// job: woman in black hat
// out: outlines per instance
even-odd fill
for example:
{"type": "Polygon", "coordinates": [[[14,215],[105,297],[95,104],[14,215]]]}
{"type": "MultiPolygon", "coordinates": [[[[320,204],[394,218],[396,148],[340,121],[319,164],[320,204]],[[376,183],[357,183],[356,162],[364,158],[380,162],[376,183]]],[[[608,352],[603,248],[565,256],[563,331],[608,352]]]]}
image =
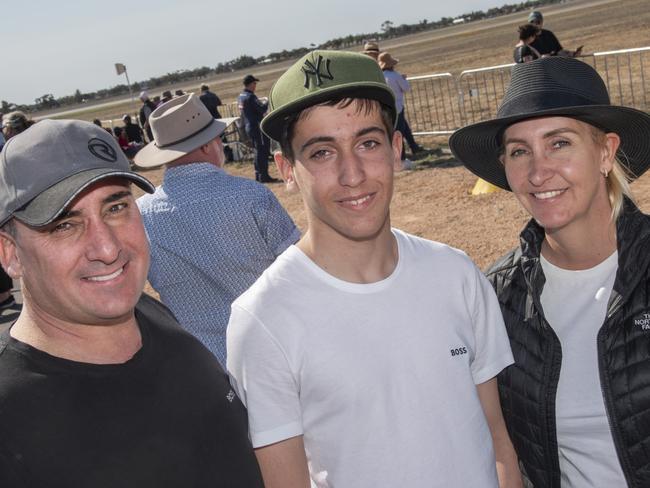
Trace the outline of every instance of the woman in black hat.
{"type": "Polygon", "coordinates": [[[499,392],[506,422],[525,474],[535,487],[650,486],[650,218],[639,211],[632,199],[628,182],[643,174],[650,163],[650,116],[635,109],[611,105],[604,83],[593,68],[575,59],[552,57],[517,65],[496,119],[459,129],[449,141],[453,152],[471,171],[494,185],[513,192],[532,218],[521,234],[521,245],[494,264],[488,273],[499,298],[516,362],[499,375],[499,392]]]}

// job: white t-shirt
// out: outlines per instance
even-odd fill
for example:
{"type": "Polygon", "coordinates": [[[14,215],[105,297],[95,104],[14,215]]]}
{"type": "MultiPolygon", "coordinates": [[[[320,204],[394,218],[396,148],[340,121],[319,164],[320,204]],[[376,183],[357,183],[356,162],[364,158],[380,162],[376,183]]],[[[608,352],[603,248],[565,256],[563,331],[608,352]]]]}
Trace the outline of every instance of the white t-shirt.
{"type": "Polygon", "coordinates": [[[389,278],[370,284],[344,282],[326,273],[294,245],[281,254],[252,287],[234,302],[227,333],[228,367],[232,383],[248,409],[252,445],[260,447],[303,434],[312,482],[317,487],[474,487],[489,488],[497,485],[491,436],[474,386],[490,379],[513,361],[499,306],[491,286],[466,255],[455,249],[394,230],[399,252],[398,264],[389,278]]]}
{"type": "Polygon", "coordinates": [[[563,488],[619,487],[627,485],[619,463],[608,422],[600,383],[597,353],[597,334],[605,319],[607,305],[614,283],[618,261],[618,253],[616,252],[594,268],[578,271],[566,270],[553,265],[541,256],[541,264],[546,280],[541,297],[541,303],[546,318],[560,340],[562,351],[562,362],[556,398],[557,437],[563,488]]]}

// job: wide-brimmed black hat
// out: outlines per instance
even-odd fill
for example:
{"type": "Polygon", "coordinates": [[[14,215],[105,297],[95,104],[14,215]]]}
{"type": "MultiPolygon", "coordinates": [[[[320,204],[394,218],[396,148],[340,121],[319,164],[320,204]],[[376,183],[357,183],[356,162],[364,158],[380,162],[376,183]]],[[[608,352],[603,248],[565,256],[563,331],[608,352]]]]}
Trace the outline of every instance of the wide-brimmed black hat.
{"type": "Polygon", "coordinates": [[[625,166],[633,179],[644,173],[650,164],[650,116],[644,112],[631,108],[611,105],[606,87],[602,79],[592,67],[574,58],[548,57],[517,65],[512,68],[511,81],[495,119],[470,125],[456,131],[448,142],[453,153],[468,169],[481,178],[503,189],[510,190],[503,165],[498,158],[504,129],[517,122],[538,117],[561,116],[573,118],[590,124],[606,132],[616,132],[622,140],[617,155],[619,159],[625,166]]]}

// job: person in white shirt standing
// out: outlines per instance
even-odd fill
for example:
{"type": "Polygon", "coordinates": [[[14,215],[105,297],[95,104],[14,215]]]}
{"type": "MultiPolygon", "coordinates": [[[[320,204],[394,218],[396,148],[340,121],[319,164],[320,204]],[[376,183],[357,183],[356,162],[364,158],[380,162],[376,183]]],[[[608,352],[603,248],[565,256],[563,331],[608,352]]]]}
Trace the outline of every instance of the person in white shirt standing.
{"type": "MultiPolygon", "coordinates": [[[[413,157],[424,149],[415,142],[415,140],[405,115],[404,100],[405,93],[412,90],[406,76],[396,71],[394,68],[398,63],[399,59],[393,58],[390,53],[385,51],[379,54],[377,61],[383,73],[386,82],[395,95],[397,115],[396,129],[400,131],[404,140],[408,143],[413,157]]],[[[406,158],[405,147],[403,144],[401,156],[402,164],[403,169],[412,169],[412,162],[406,158]]]]}
{"type": "Polygon", "coordinates": [[[405,486],[415,488],[462,486],[491,487],[522,486],[516,458],[503,422],[494,377],[513,361],[496,299],[486,279],[464,253],[442,244],[422,239],[391,228],[390,217],[394,167],[399,165],[403,138],[393,127],[397,116],[394,97],[375,61],[363,54],[332,51],[312,51],[287,70],[274,85],[269,98],[272,110],[262,122],[263,131],[281,145],[275,159],[288,188],[301,191],[309,227],[299,242],[280,255],[251,288],[234,302],[227,332],[228,368],[232,384],[248,408],[250,435],[268,488],[351,487],[405,486]]]}

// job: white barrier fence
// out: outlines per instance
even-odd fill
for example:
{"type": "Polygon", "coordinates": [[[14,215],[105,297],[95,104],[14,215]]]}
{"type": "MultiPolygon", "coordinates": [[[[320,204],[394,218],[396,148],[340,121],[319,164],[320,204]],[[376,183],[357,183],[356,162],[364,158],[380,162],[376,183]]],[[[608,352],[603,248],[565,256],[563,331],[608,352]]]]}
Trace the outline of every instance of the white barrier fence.
{"type": "MultiPolygon", "coordinates": [[[[499,105],[510,82],[512,63],[462,71],[456,79],[449,73],[426,75],[407,78],[411,84],[412,90],[406,94],[405,103],[406,114],[415,135],[443,135],[450,134],[456,129],[465,125],[486,120],[495,116],[499,105]]],[[[607,86],[612,104],[628,106],[645,111],[650,111],[650,57],[650,47],[593,53],[580,59],[585,62],[592,65],[600,74],[607,86]]]]}

